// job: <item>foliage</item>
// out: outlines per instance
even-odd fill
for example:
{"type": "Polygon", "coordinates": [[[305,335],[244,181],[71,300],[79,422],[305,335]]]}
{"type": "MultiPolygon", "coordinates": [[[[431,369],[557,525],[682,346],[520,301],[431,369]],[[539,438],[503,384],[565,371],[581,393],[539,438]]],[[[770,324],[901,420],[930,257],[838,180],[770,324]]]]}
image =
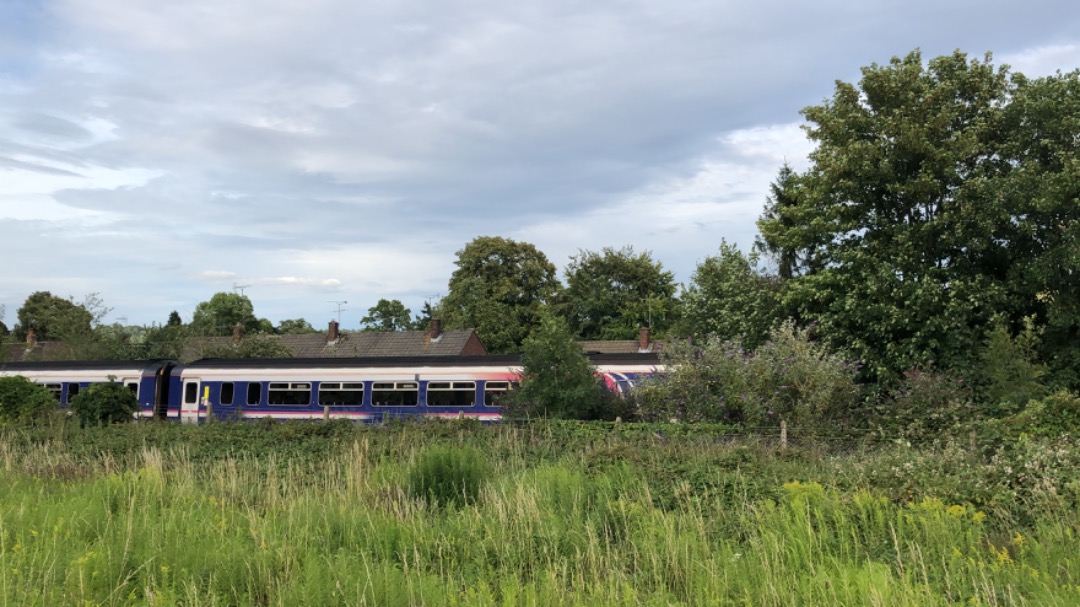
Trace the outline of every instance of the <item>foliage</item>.
{"type": "Polygon", "coordinates": [[[0,421],[7,422],[21,422],[34,421],[40,419],[57,408],[59,404],[54,394],[45,387],[20,376],[0,377],[0,421]]]}
{"type": "Polygon", "coordinates": [[[170,313],[166,323],[166,327],[175,327],[182,326],[183,322],[179,314],[176,310],[170,311],[170,313]]]}
{"type": "Polygon", "coordinates": [[[741,422],[753,427],[778,424],[782,420],[795,427],[810,431],[827,427],[838,431],[853,407],[858,393],[852,366],[810,339],[808,329],[798,329],[789,320],[773,330],[768,341],[754,350],[746,349],[739,340],[723,340],[712,336],[698,345],[676,343],[662,352],[668,370],[643,383],[634,394],[642,416],[654,420],[675,419],[681,421],[741,422]]]}
{"type": "Polygon", "coordinates": [[[1042,380],[1046,373],[1046,366],[1037,362],[1037,351],[1040,341],[1039,332],[1034,323],[1034,317],[1025,317],[1021,331],[1014,338],[1000,319],[992,326],[986,339],[978,370],[982,398],[988,406],[988,414],[999,416],[1015,413],[1031,400],[1042,397],[1047,392],[1042,380]]]}
{"type": "Polygon", "coordinates": [[[946,440],[965,423],[973,420],[978,412],[972,400],[971,391],[963,380],[947,372],[928,367],[908,369],[896,385],[885,393],[873,424],[884,436],[897,436],[913,441],[946,440]]]}
{"type": "Polygon", "coordinates": [[[29,330],[33,329],[38,341],[63,340],[88,335],[96,318],[86,307],[73,302],[71,298],[67,299],[55,296],[47,291],[39,291],[30,295],[17,312],[18,323],[15,330],[16,336],[20,341],[25,340],[29,330]]]}
{"type": "Polygon", "coordinates": [[[380,299],[375,306],[368,308],[368,314],[360,320],[364,331],[404,331],[419,328],[413,322],[410,309],[406,307],[400,300],[395,300],[380,299]]]}
{"type": "Polygon", "coordinates": [[[274,332],[280,334],[307,334],[319,332],[309,322],[302,318],[295,319],[287,319],[280,321],[274,332]]]}
{"type": "Polygon", "coordinates": [[[795,221],[801,198],[806,194],[801,191],[799,177],[792,167],[785,162],[780,169],[776,180],[770,184],[770,192],[759,223],[765,236],[760,236],[756,239],[755,248],[769,255],[776,261],[778,277],[783,281],[798,275],[807,273],[817,268],[811,249],[806,242],[793,242],[786,239],[796,228],[795,221]]]}
{"type": "Polygon", "coordinates": [[[1076,350],[1076,294],[1080,292],[1080,276],[1075,276],[1077,199],[1075,127],[1080,108],[1076,73],[1029,81],[985,60],[970,60],[961,52],[924,61],[915,51],[884,66],[864,67],[859,85],[839,82],[830,101],[804,109],[809,138],[817,144],[809,171],[795,175],[782,173],[771,204],[759,222],[764,249],[781,254],[793,271],[784,291],[786,304],[802,321],[817,321],[819,334],[865,363],[868,377],[889,380],[907,369],[934,359],[941,368],[972,367],[987,329],[997,314],[1005,314],[1008,325],[1017,326],[1023,317],[1035,313],[1038,324],[1058,322],[1049,341],[1076,350]]]}
{"type": "Polygon", "coordinates": [[[717,255],[708,257],[697,265],[688,285],[682,295],[682,333],[699,338],[711,336],[726,340],[738,339],[743,345],[752,348],[766,341],[772,328],[780,321],[778,304],[779,286],[777,279],[762,272],[758,267],[758,255],[754,252],[744,256],[735,246],[722,241],[717,255]]]}
{"type": "Polygon", "coordinates": [[[675,318],[676,307],[674,275],[664,269],[661,263],[653,260],[650,252],[635,253],[631,246],[619,249],[605,248],[599,253],[585,250],[572,257],[565,270],[566,287],[562,292],[560,307],[572,331],[582,339],[588,340],[635,339],[641,326],[648,326],[657,334],[662,334],[671,326],[675,318]]]}
{"type": "Polygon", "coordinates": [[[139,411],[139,403],[134,393],[121,384],[114,381],[104,383],[93,384],[87,389],[79,392],[70,403],[70,408],[79,420],[82,427],[116,423],[131,422],[134,414],[139,411]]]}
{"type": "Polygon", "coordinates": [[[526,340],[522,347],[522,373],[520,389],[512,393],[512,402],[508,406],[507,415],[511,417],[520,416],[572,419],[612,419],[616,416],[619,402],[606,388],[585,354],[577,344],[564,319],[550,314],[545,314],[536,335],[526,340]]]}
{"type": "Polygon", "coordinates": [[[1000,441],[1016,441],[1024,437],[1033,437],[1050,439],[1069,438],[1080,436],[1080,396],[1065,390],[1059,390],[1043,398],[1027,402],[1023,410],[1009,417],[990,421],[979,428],[984,435],[993,438],[1000,446],[1000,441]]]}
{"type": "Polygon", "coordinates": [[[457,253],[456,269],[450,278],[447,295],[440,303],[439,308],[447,327],[475,329],[488,351],[494,354],[517,352],[524,341],[540,323],[541,310],[555,297],[558,285],[555,275],[555,268],[534,245],[499,237],[476,237],[457,253]]]}
{"type": "Polygon", "coordinates": [[[259,319],[255,316],[253,304],[248,297],[236,293],[220,292],[213,295],[210,300],[199,303],[196,307],[189,327],[193,335],[208,336],[225,336],[232,335],[235,327],[239,326],[245,333],[258,333],[263,327],[259,319]]]}
{"type": "Polygon", "coordinates": [[[489,474],[487,467],[477,450],[467,447],[443,447],[435,446],[424,451],[408,471],[407,488],[410,497],[421,499],[436,507],[457,507],[476,503],[489,474]]]}

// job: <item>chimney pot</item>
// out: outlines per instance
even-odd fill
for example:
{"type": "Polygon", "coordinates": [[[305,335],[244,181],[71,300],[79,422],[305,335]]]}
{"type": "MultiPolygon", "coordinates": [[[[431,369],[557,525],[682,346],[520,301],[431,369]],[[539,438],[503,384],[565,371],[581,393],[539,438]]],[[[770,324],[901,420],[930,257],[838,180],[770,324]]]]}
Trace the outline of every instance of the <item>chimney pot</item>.
{"type": "Polygon", "coordinates": [[[330,320],[328,327],[327,341],[330,343],[336,342],[339,336],[339,323],[335,320],[330,320]]]}
{"type": "Polygon", "coordinates": [[[650,350],[651,343],[650,330],[648,326],[641,326],[639,333],[639,351],[646,352],[650,350]]]}
{"type": "Polygon", "coordinates": [[[429,335],[432,340],[438,340],[442,333],[442,329],[441,320],[436,318],[432,318],[430,324],[430,331],[429,335]]]}

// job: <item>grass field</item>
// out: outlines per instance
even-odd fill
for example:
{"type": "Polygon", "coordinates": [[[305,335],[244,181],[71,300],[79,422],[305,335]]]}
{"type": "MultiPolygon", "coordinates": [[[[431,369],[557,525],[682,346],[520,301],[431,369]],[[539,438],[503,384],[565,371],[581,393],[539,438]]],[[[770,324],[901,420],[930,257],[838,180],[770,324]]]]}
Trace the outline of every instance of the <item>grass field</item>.
{"type": "Polygon", "coordinates": [[[198,427],[146,424],[82,430],[60,427],[0,431],[0,606],[114,605],[657,605],[993,605],[1080,605],[1078,449],[1059,443],[1026,443],[991,451],[951,445],[779,449],[773,442],[726,436],[722,427],[674,428],[600,424],[547,424],[487,426],[450,422],[363,427],[340,424],[220,424],[198,427]],[[463,486],[462,500],[444,499],[446,486],[463,486]],[[426,466],[440,486],[417,474],[426,466]],[[479,481],[475,486],[453,484],[460,478],[479,481]]]}

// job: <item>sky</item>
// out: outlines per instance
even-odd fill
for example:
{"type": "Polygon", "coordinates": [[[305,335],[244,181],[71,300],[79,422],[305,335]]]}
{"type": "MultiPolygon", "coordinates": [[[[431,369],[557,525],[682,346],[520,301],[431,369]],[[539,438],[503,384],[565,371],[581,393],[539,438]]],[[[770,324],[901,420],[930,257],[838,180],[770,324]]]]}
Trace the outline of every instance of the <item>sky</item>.
{"type": "Polygon", "coordinates": [[[78,301],[95,292],[110,310],[105,323],[163,324],[174,309],[188,322],[196,305],[220,291],[241,292],[252,300],[257,315],[273,320],[304,318],[320,329],[340,314],[342,329],[354,329],[379,298],[400,299],[414,312],[445,295],[457,252],[477,236],[499,236],[535,244],[560,271],[578,251],[627,246],[650,253],[683,284],[723,240],[749,251],[770,184],[783,162],[804,170],[812,146],[803,136],[800,110],[830,98],[837,80],[857,82],[860,68],[920,49],[924,59],[960,50],[1035,77],[1080,68],[1080,4],[1070,0],[904,0],[618,1],[392,0],[0,0],[0,300],[9,328],[27,295],[43,289],[78,301]]]}

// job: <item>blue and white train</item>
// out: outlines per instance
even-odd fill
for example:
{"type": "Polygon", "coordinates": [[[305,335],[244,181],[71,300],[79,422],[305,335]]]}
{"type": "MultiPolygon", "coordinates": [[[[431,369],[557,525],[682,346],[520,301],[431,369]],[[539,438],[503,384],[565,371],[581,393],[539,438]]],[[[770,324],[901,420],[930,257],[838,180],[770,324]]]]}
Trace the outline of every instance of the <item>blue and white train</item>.
{"type": "MultiPolygon", "coordinates": [[[[406,416],[451,417],[495,421],[501,418],[500,398],[515,387],[522,371],[519,356],[484,356],[281,359],[202,360],[184,364],[169,360],[127,361],[16,362],[0,364],[0,376],[21,375],[52,390],[62,406],[67,406],[73,397],[95,383],[117,381],[132,391],[138,399],[141,417],[178,420],[196,424],[211,417],[233,419],[269,418],[280,419],[343,419],[372,422],[406,416]]],[[[610,389],[626,393],[641,377],[654,373],[660,364],[655,354],[593,354],[589,358],[610,389]]]]}

